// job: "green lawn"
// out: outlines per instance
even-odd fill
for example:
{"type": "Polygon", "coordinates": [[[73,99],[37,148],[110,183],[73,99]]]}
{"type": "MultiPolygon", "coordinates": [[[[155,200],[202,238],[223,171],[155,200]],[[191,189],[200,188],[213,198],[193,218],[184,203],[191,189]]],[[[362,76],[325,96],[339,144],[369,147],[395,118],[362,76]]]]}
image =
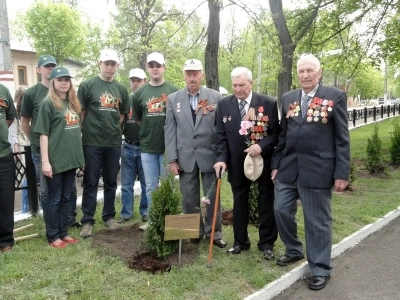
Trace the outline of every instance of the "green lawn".
{"type": "MultiPolygon", "coordinates": [[[[0,299],[217,299],[240,299],[261,288],[290,270],[293,266],[282,268],[271,262],[264,260],[256,246],[258,234],[256,228],[249,226],[249,233],[253,245],[250,250],[235,256],[227,255],[223,249],[215,248],[213,252],[213,268],[207,269],[207,257],[208,245],[204,240],[200,246],[200,255],[193,264],[179,268],[173,268],[170,272],[163,275],[153,275],[128,269],[118,258],[110,256],[105,250],[92,247],[91,239],[83,240],[77,245],[70,246],[63,250],[50,248],[46,242],[44,225],[41,218],[18,222],[17,227],[33,222],[34,228],[23,232],[23,235],[38,232],[40,238],[17,242],[12,252],[0,254],[0,266],[2,275],[0,279],[0,299]]],[[[357,161],[357,176],[353,186],[353,192],[334,194],[333,204],[334,224],[334,233],[333,238],[335,243],[400,206],[400,199],[398,191],[398,184],[400,177],[400,170],[387,167],[388,178],[377,178],[369,176],[362,167],[367,141],[372,132],[372,126],[368,125],[350,132],[352,157],[357,161]]],[[[384,158],[388,161],[391,121],[387,120],[379,123],[379,133],[384,151],[384,158]]],[[[232,198],[229,186],[224,177],[221,195],[223,208],[232,208],[232,198]]],[[[233,241],[232,227],[224,227],[224,238],[230,247],[233,241]]],[[[283,243],[278,239],[275,249],[277,257],[284,253],[283,243]]],[[[301,207],[298,214],[300,237],[304,239],[301,207]]],[[[103,228],[98,211],[95,231],[103,228]]],[[[79,236],[79,230],[74,228],[70,235],[79,236]]]]}

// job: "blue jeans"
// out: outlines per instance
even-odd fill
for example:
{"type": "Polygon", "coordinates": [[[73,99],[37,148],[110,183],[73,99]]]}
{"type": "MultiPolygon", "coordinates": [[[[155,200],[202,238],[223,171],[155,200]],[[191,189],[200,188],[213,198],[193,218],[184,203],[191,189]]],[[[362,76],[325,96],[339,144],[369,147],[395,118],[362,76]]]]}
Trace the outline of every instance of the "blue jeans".
{"type": "Polygon", "coordinates": [[[110,219],[115,218],[115,200],[117,185],[117,176],[119,168],[119,160],[121,153],[121,147],[106,147],[84,146],[83,147],[85,162],[85,167],[83,179],[84,187],[83,186],[82,207],[83,216],[81,220],[81,224],[95,224],[94,216],[96,211],[97,199],[98,184],[100,177],[100,172],[103,168],[104,194],[104,202],[102,214],[102,220],[105,222],[110,219]]]}
{"type": "Polygon", "coordinates": [[[46,235],[49,243],[51,243],[58,239],[64,239],[68,234],[68,217],[70,196],[73,183],[75,176],[76,169],[72,169],[61,173],[55,174],[54,173],[52,178],[46,177],[48,189],[48,196],[47,200],[42,202],[43,213],[46,229],[46,235]]]}
{"type": "Polygon", "coordinates": [[[71,189],[69,205],[68,220],[68,226],[70,226],[76,223],[76,219],[77,211],[76,213],[77,197],[77,196],[76,177],[76,175],[71,189]]]}
{"type": "Polygon", "coordinates": [[[124,142],[121,149],[121,196],[122,200],[121,217],[127,219],[129,219],[133,217],[134,196],[133,192],[133,188],[137,174],[139,177],[142,192],[141,193],[141,197],[139,209],[141,216],[147,215],[147,204],[146,187],[145,178],[142,165],[141,156],[140,146],[128,144],[129,143],[124,142]]]}
{"type": "Polygon", "coordinates": [[[47,177],[42,173],[41,158],[41,154],[32,152],[32,159],[35,167],[36,177],[37,182],[40,184],[39,189],[39,202],[41,206],[43,201],[47,201],[48,195],[48,191],[47,182],[45,177],[47,177]]]}
{"type": "Polygon", "coordinates": [[[154,190],[158,187],[160,177],[164,176],[165,172],[164,159],[164,154],[143,153],[142,151],[141,156],[142,164],[145,177],[146,187],[146,194],[148,202],[148,210],[150,210],[152,200],[151,195],[154,190]]]}
{"type": "Polygon", "coordinates": [[[21,190],[22,192],[22,213],[28,213],[29,211],[29,204],[28,195],[27,182],[27,178],[23,178],[21,186],[25,188],[21,190]]]}

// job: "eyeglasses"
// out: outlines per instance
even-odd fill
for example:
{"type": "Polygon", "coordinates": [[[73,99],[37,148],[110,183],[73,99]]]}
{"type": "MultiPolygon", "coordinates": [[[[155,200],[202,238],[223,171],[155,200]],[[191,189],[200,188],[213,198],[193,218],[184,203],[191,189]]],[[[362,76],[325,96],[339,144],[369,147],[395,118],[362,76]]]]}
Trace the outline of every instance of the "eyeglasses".
{"type": "Polygon", "coordinates": [[[152,69],[153,68],[162,68],[163,66],[164,65],[156,64],[158,65],[148,64],[147,67],[152,69]]]}

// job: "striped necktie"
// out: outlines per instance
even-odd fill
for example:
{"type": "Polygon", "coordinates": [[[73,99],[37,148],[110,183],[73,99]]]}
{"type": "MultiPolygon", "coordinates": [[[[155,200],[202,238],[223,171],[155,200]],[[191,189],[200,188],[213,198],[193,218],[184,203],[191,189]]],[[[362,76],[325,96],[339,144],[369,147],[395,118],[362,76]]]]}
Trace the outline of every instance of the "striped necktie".
{"type": "Polygon", "coordinates": [[[308,108],[308,103],[311,97],[307,95],[304,95],[301,99],[301,105],[302,117],[304,118],[306,116],[308,108]]]}
{"type": "Polygon", "coordinates": [[[243,120],[246,114],[245,105],[246,107],[246,100],[240,100],[239,107],[241,118],[243,120]]]}

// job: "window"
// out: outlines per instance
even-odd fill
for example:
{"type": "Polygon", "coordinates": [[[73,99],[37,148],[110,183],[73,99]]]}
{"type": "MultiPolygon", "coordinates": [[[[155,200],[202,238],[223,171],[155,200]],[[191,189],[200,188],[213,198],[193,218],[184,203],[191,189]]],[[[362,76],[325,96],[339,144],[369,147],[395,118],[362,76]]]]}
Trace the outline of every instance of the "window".
{"type": "Polygon", "coordinates": [[[25,66],[18,66],[18,81],[20,85],[27,85],[27,78],[26,73],[27,75],[26,68],[25,66]]]}

